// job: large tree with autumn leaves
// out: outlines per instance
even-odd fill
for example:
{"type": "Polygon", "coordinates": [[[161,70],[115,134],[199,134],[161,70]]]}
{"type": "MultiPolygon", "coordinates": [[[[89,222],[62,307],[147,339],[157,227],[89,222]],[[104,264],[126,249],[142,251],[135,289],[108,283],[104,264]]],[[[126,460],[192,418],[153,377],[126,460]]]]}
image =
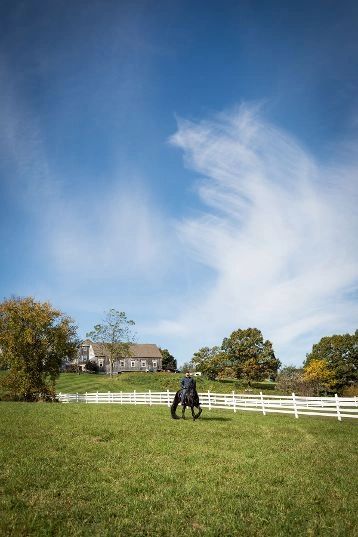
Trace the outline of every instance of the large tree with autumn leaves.
{"type": "Polygon", "coordinates": [[[236,373],[236,378],[246,378],[252,380],[262,380],[268,377],[275,378],[281,363],[274,353],[272,343],[268,340],[264,340],[263,336],[260,330],[256,328],[249,328],[245,329],[239,329],[231,333],[229,337],[224,339],[222,345],[222,351],[226,354],[229,363],[236,373]]]}
{"type": "Polygon", "coordinates": [[[64,359],[70,359],[75,357],[78,343],[77,336],[77,328],[74,324],[72,319],[53,307],[50,303],[37,301],[31,297],[20,298],[14,297],[3,301],[0,305],[0,365],[8,371],[1,381],[5,389],[12,398],[29,401],[44,400],[52,400],[55,396],[55,381],[60,372],[61,365],[64,359]]]}
{"type": "Polygon", "coordinates": [[[274,353],[272,343],[268,340],[264,340],[263,336],[260,330],[256,328],[249,328],[245,329],[239,329],[231,333],[231,335],[223,340],[221,347],[216,346],[211,348],[204,347],[194,354],[192,361],[197,370],[206,374],[211,378],[215,378],[220,375],[230,375],[240,379],[255,380],[262,380],[268,377],[275,378],[281,363],[274,353]]]}

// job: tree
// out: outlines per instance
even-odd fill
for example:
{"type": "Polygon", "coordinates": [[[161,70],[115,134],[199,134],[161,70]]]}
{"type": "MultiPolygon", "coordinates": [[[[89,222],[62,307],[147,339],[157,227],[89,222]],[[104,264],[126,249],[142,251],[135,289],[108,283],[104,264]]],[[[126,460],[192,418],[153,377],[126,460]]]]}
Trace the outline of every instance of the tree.
{"type": "Polygon", "coordinates": [[[215,379],[218,375],[227,365],[227,356],[222,352],[221,347],[215,346],[211,348],[207,347],[202,348],[193,355],[192,362],[196,370],[201,372],[206,375],[211,379],[215,379]]]}
{"type": "Polygon", "coordinates": [[[335,380],[334,374],[330,369],[326,361],[317,359],[313,359],[305,366],[303,376],[303,380],[310,385],[312,389],[313,395],[319,395],[323,392],[331,391],[335,385],[336,381],[335,380]]]}
{"type": "Polygon", "coordinates": [[[195,368],[194,364],[190,361],[191,362],[184,362],[181,367],[180,370],[182,372],[190,371],[195,370],[195,368]]]}
{"type": "Polygon", "coordinates": [[[163,349],[159,348],[163,358],[162,361],[162,369],[165,370],[170,370],[175,371],[177,368],[177,360],[169,353],[168,349],[163,349]]]}
{"type": "Polygon", "coordinates": [[[287,366],[282,368],[278,374],[277,379],[276,385],[276,389],[282,391],[289,393],[302,393],[304,384],[303,377],[303,369],[292,366],[287,366]]]}
{"type": "Polygon", "coordinates": [[[130,327],[134,325],[136,322],[127,319],[125,312],[121,312],[111,308],[109,311],[105,312],[102,324],[95,325],[93,330],[85,335],[87,337],[99,344],[102,354],[108,356],[110,367],[110,376],[113,377],[113,365],[116,360],[130,356],[130,345],[135,340],[130,327]]]}
{"type": "Polygon", "coordinates": [[[311,353],[307,354],[304,366],[306,368],[312,360],[324,360],[334,375],[336,382],[336,387],[339,392],[346,386],[354,384],[358,382],[358,329],[354,334],[336,335],[324,337],[317,344],[313,345],[311,353]]]}
{"type": "Polygon", "coordinates": [[[268,340],[264,341],[261,331],[256,328],[248,328],[247,330],[239,329],[233,332],[230,337],[223,340],[222,349],[227,356],[228,364],[235,370],[237,378],[246,378],[250,380],[262,380],[268,377],[276,377],[280,362],[275,356],[272,346],[272,343],[268,340]]]}
{"type": "Polygon", "coordinates": [[[3,301],[0,305],[0,362],[8,371],[3,381],[3,386],[9,390],[11,397],[28,401],[52,399],[55,397],[55,379],[58,377],[63,360],[76,357],[78,341],[77,336],[77,328],[73,323],[72,319],[53,307],[47,302],[41,303],[30,297],[23,298],[15,297],[3,301]]]}

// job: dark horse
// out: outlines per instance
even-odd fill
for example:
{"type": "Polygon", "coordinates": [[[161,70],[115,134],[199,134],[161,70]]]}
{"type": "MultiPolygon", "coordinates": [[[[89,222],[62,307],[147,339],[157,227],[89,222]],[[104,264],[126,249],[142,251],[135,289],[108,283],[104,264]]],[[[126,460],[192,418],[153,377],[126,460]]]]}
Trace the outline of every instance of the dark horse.
{"type": "Polygon", "coordinates": [[[185,411],[187,406],[191,408],[192,417],[194,421],[200,416],[202,412],[202,408],[200,406],[199,397],[197,392],[194,388],[189,388],[186,393],[184,397],[184,401],[182,401],[182,390],[178,390],[175,395],[173,402],[171,406],[171,417],[174,419],[179,419],[176,413],[176,410],[179,404],[182,403],[182,418],[185,419],[185,411]],[[199,413],[195,414],[194,407],[198,408],[198,412],[199,413]]]}

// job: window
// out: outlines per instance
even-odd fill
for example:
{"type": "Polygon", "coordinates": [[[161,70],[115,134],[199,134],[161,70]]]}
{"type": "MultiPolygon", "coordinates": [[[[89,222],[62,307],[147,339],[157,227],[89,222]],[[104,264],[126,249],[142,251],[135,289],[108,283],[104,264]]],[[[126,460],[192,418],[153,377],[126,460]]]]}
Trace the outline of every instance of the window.
{"type": "Polygon", "coordinates": [[[131,362],[131,367],[134,368],[135,366],[135,362],[133,359],[131,362]]]}
{"type": "Polygon", "coordinates": [[[146,367],[146,362],[147,361],[143,360],[142,359],[141,364],[142,367],[146,367]]]}
{"type": "Polygon", "coordinates": [[[81,360],[84,361],[88,361],[89,359],[89,346],[82,346],[81,349],[81,360]]]}
{"type": "Polygon", "coordinates": [[[125,361],[124,360],[120,360],[120,367],[125,367],[125,361]]]}
{"type": "Polygon", "coordinates": [[[157,366],[157,361],[153,361],[153,368],[156,368],[157,366]]]}
{"type": "Polygon", "coordinates": [[[104,364],[104,360],[103,359],[99,359],[98,362],[99,367],[102,368],[104,364]]]}

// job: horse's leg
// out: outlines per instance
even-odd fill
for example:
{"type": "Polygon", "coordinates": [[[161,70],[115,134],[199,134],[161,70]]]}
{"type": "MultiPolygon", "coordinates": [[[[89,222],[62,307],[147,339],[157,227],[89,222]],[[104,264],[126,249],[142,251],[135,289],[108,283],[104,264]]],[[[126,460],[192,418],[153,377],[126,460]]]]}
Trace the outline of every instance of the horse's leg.
{"type": "Polygon", "coordinates": [[[186,407],[185,403],[182,407],[182,419],[185,419],[185,413],[186,407]]]}
{"type": "Polygon", "coordinates": [[[194,410],[194,406],[191,406],[191,411],[193,420],[194,422],[196,418],[194,410]]]}
{"type": "Polygon", "coordinates": [[[195,419],[198,419],[200,416],[202,412],[202,409],[200,405],[197,406],[199,407],[197,407],[199,411],[195,416],[195,419]]]}

